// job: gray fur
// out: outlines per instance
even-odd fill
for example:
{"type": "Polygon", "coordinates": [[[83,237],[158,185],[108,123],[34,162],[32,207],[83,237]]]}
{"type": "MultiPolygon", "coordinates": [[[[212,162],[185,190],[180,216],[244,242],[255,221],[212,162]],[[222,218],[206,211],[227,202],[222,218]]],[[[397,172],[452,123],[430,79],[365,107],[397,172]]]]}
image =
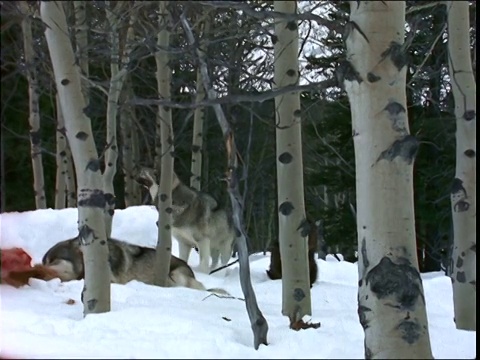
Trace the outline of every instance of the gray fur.
{"type": "MultiPolygon", "coordinates": [[[[130,244],[116,239],[108,239],[109,253],[109,261],[111,272],[112,283],[124,284],[133,280],[137,280],[149,284],[153,284],[154,276],[154,265],[156,258],[155,249],[130,244]]],[[[62,281],[78,280],[84,278],[84,269],[83,258],[78,238],[73,238],[68,240],[62,241],[55,245],[47,251],[42,260],[43,264],[57,271],[62,281]]],[[[206,290],[202,283],[195,279],[194,273],[188,264],[184,261],[172,255],[170,266],[170,272],[167,284],[170,287],[180,286],[200,290],[206,290]]],[[[221,293],[226,293],[223,289],[210,289],[209,291],[221,293]]]]}
{"type": "MultiPolygon", "coordinates": [[[[216,200],[211,195],[196,190],[182,183],[176,174],[173,174],[172,185],[172,211],[173,221],[172,234],[179,242],[179,256],[182,260],[187,261],[192,247],[198,247],[200,256],[200,263],[199,270],[208,274],[210,258],[212,258],[211,269],[215,268],[220,257],[222,266],[227,264],[232,254],[232,248],[235,237],[231,216],[225,209],[220,208],[216,200]]],[[[152,168],[142,168],[137,177],[137,181],[149,189],[152,199],[156,199],[158,192],[157,176],[152,168]]]]}

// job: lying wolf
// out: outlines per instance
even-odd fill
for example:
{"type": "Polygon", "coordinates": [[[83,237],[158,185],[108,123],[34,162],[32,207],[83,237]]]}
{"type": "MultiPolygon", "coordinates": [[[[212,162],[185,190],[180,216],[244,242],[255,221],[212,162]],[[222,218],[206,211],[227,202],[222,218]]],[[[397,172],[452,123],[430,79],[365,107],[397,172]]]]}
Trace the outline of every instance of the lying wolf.
{"type": "MultiPolygon", "coordinates": [[[[233,244],[235,236],[231,217],[226,210],[219,207],[216,200],[208,194],[196,190],[182,183],[174,172],[172,183],[172,211],[173,222],[172,233],[179,243],[179,257],[186,262],[193,247],[198,248],[200,259],[199,270],[205,273],[209,272],[210,256],[212,259],[211,269],[216,268],[220,256],[222,265],[226,265],[231,257],[233,244]]],[[[157,198],[159,186],[153,168],[142,168],[135,180],[148,189],[153,200],[157,198]]]]}
{"type": "MultiPolygon", "coordinates": [[[[111,271],[112,283],[124,284],[132,280],[137,280],[149,284],[153,284],[154,276],[154,263],[156,258],[155,249],[133,245],[119,240],[108,239],[109,253],[109,263],[111,271]]],[[[47,267],[57,272],[59,277],[62,281],[79,280],[84,278],[84,266],[83,257],[78,238],[73,238],[58,243],[48,250],[42,259],[42,263],[47,267]]],[[[194,289],[226,294],[226,291],[222,289],[206,289],[203,284],[196,279],[194,273],[188,264],[182,260],[172,255],[170,265],[170,272],[167,281],[167,286],[172,287],[182,286],[194,289]]]]}

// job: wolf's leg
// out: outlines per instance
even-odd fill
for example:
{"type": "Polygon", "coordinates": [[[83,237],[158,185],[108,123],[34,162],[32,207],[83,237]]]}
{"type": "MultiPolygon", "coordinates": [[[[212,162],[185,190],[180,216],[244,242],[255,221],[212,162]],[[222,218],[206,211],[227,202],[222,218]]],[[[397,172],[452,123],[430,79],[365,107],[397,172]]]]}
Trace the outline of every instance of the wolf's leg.
{"type": "Polygon", "coordinates": [[[208,238],[204,238],[199,241],[198,240],[198,245],[200,258],[199,271],[203,272],[204,273],[209,273],[210,251],[210,239],[208,238]]]}
{"type": "Polygon", "coordinates": [[[183,241],[179,241],[178,243],[179,247],[179,258],[185,261],[186,262],[188,262],[189,255],[192,248],[189,244],[185,244],[183,241]]]}
{"type": "Polygon", "coordinates": [[[229,239],[226,239],[221,245],[221,251],[220,249],[221,255],[221,263],[222,265],[226,265],[230,259],[232,255],[232,251],[233,241],[229,239]]]}
{"type": "Polygon", "coordinates": [[[210,249],[211,253],[212,262],[211,267],[212,270],[216,268],[217,267],[220,254],[220,250],[215,248],[214,249],[210,249]]]}

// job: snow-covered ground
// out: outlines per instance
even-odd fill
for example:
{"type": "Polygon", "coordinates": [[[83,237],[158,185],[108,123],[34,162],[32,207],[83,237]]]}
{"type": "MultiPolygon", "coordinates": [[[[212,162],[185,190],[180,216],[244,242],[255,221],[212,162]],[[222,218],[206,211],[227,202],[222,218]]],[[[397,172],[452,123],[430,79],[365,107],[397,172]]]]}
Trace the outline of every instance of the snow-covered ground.
{"type": "MultiPolygon", "coordinates": [[[[288,329],[288,319],[281,315],[281,280],[269,281],[265,272],[269,265],[269,255],[255,254],[250,257],[251,275],[259,306],[269,324],[268,339],[269,345],[254,350],[252,333],[244,302],[238,299],[226,299],[213,296],[206,292],[182,288],[161,288],[134,281],[124,285],[112,284],[112,312],[83,317],[83,306],[80,300],[84,280],[61,283],[57,278],[48,282],[33,279],[29,285],[18,289],[0,284],[0,353],[2,357],[19,358],[205,358],[267,359],[286,358],[344,359],[363,358],[363,331],[357,318],[357,265],[346,262],[339,262],[333,257],[318,261],[320,275],[312,290],[313,322],[321,322],[321,328],[296,331],[288,329]]],[[[1,248],[22,247],[31,255],[35,263],[39,262],[46,251],[57,242],[76,235],[77,209],[53,210],[49,209],[18,213],[0,214],[1,248]]],[[[452,293],[450,280],[441,273],[430,273],[423,275],[433,355],[438,359],[473,359],[476,355],[476,333],[456,330],[453,319],[452,293]]],[[[115,211],[113,237],[140,245],[155,246],[157,212],[147,205],[115,211]]],[[[238,264],[209,276],[198,272],[196,277],[208,287],[222,287],[239,299],[243,297],[239,282],[239,270],[238,264]]],[[[198,263],[198,256],[194,251],[189,262],[194,268],[198,263]]],[[[178,251],[174,240],[174,255],[178,251]]]]}

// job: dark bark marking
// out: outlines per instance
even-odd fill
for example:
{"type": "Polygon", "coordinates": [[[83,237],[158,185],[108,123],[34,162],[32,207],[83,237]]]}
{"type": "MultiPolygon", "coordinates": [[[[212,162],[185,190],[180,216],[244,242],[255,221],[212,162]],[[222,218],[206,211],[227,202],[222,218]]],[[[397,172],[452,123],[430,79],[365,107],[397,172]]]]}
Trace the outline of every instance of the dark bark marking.
{"type": "Polygon", "coordinates": [[[371,72],[370,71],[367,75],[367,80],[371,83],[377,82],[377,81],[381,80],[381,77],[376,75],[371,72]]]}
{"type": "Polygon", "coordinates": [[[344,81],[356,81],[360,84],[363,80],[359,73],[349,61],[345,60],[344,60],[339,63],[339,65],[336,70],[336,73],[338,84],[341,88],[344,88],[344,84],[343,86],[344,81]]]}
{"type": "Polygon", "coordinates": [[[160,194],[160,200],[163,202],[167,201],[168,197],[168,195],[164,193],[160,194]]]}
{"type": "Polygon", "coordinates": [[[297,26],[296,21],[289,21],[286,26],[287,29],[293,31],[297,29],[297,26]]]}
{"type": "Polygon", "coordinates": [[[452,184],[452,186],[451,193],[453,194],[457,193],[462,192],[464,196],[466,195],[466,191],[464,187],[463,186],[463,181],[458,178],[455,178],[452,184]]]}
{"type": "Polygon", "coordinates": [[[293,297],[295,301],[299,302],[305,298],[305,294],[303,290],[300,288],[295,288],[293,292],[293,297]]]}
{"type": "Polygon", "coordinates": [[[194,153],[198,153],[200,151],[201,147],[197,145],[192,145],[192,152],[194,153]]]}
{"type": "Polygon", "coordinates": [[[81,293],[81,301],[83,304],[84,300],[84,294],[87,290],[87,288],[85,284],[84,285],[84,286],[81,293]]]}
{"type": "Polygon", "coordinates": [[[389,148],[381,153],[377,161],[383,160],[392,161],[397,157],[401,157],[408,165],[412,164],[417,153],[419,144],[417,140],[414,136],[410,135],[406,135],[400,139],[395,141],[389,148]]]}
{"type": "Polygon", "coordinates": [[[413,344],[419,340],[421,333],[421,328],[417,321],[411,320],[403,320],[397,325],[396,329],[400,332],[401,336],[401,338],[409,344],[413,344]]]}
{"type": "Polygon", "coordinates": [[[451,196],[453,204],[453,210],[456,212],[464,212],[468,210],[470,206],[469,202],[467,200],[466,202],[467,194],[465,189],[463,186],[463,181],[457,178],[455,178],[452,185],[451,196]]]}
{"type": "Polygon", "coordinates": [[[394,296],[395,300],[398,304],[391,305],[403,309],[412,309],[420,296],[424,302],[420,287],[421,283],[420,274],[416,268],[412,266],[409,260],[405,258],[398,258],[400,264],[394,264],[390,258],[385,256],[379,263],[366,274],[366,286],[370,282],[371,291],[380,299],[390,296],[394,296]]]}
{"type": "Polygon", "coordinates": [[[293,69],[289,69],[286,71],[286,75],[292,77],[294,77],[295,76],[297,72],[293,69]]]}
{"type": "Polygon", "coordinates": [[[472,285],[476,288],[476,280],[473,280],[468,283],[472,285]]]}
{"type": "Polygon", "coordinates": [[[273,44],[275,45],[278,40],[278,37],[277,36],[272,34],[271,37],[272,44],[273,44]]]}
{"type": "Polygon", "coordinates": [[[104,209],[106,204],[105,195],[102,190],[96,189],[91,190],[89,189],[81,189],[79,195],[78,206],[95,207],[104,209]]]}
{"type": "Polygon", "coordinates": [[[30,138],[32,145],[37,146],[39,146],[41,143],[41,137],[40,130],[36,130],[38,131],[30,131],[30,138]]]}
{"type": "Polygon", "coordinates": [[[345,26],[343,36],[344,42],[348,38],[353,31],[353,30],[357,30],[360,33],[367,43],[369,43],[369,40],[366,35],[356,22],[352,21],[348,21],[346,25],[345,26]]]}
{"type": "Polygon", "coordinates": [[[62,79],[61,81],[61,85],[64,85],[65,86],[69,84],[70,82],[70,80],[66,79],[62,79]]]}
{"type": "Polygon", "coordinates": [[[65,157],[66,155],[66,150],[65,152],[64,150],[59,153],[59,154],[61,157],[65,157]]]}
{"type": "Polygon", "coordinates": [[[382,58],[385,59],[389,55],[393,63],[399,72],[408,62],[407,56],[402,45],[397,42],[393,41],[390,43],[390,47],[381,54],[382,58]]]}
{"type": "Polygon", "coordinates": [[[456,266],[457,268],[461,268],[463,265],[463,258],[460,256],[459,255],[457,259],[456,266]]]}
{"type": "Polygon", "coordinates": [[[474,110],[468,110],[464,113],[463,117],[466,121],[470,121],[476,118],[476,111],[474,110]]]}
{"type": "Polygon", "coordinates": [[[361,287],[363,283],[363,279],[360,279],[358,282],[358,287],[361,287]]]}
{"type": "Polygon", "coordinates": [[[100,170],[100,161],[97,159],[90,159],[88,163],[87,164],[86,168],[91,171],[94,172],[96,172],[100,170]]]}
{"type": "Polygon", "coordinates": [[[85,132],[81,131],[77,133],[76,136],[77,139],[84,141],[88,138],[88,134],[85,132]]]}
{"type": "Polygon", "coordinates": [[[456,276],[456,280],[461,283],[465,283],[466,281],[466,277],[465,272],[462,271],[460,272],[461,271],[457,272],[456,276]]]}
{"type": "Polygon", "coordinates": [[[301,110],[299,109],[295,110],[294,109],[293,115],[294,117],[299,118],[301,117],[301,110]]]}
{"type": "Polygon", "coordinates": [[[104,246],[105,245],[108,243],[104,240],[101,240],[100,243],[100,245],[104,246]]]}
{"type": "Polygon", "coordinates": [[[96,299],[92,299],[87,301],[87,306],[89,310],[89,311],[93,311],[95,308],[98,302],[98,300],[96,299]]]}
{"type": "Polygon", "coordinates": [[[370,266],[367,253],[366,242],[365,236],[362,240],[361,247],[362,260],[364,268],[366,269],[370,266]]]}
{"type": "Polygon", "coordinates": [[[92,103],[89,103],[88,105],[84,107],[82,111],[83,111],[84,115],[90,118],[94,116],[95,115],[95,111],[92,103]]]}
{"type": "Polygon", "coordinates": [[[288,164],[292,162],[293,158],[293,157],[290,152],[285,152],[279,155],[278,159],[282,164],[288,164]]]}
{"type": "Polygon", "coordinates": [[[406,110],[404,106],[398,102],[394,101],[390,101],[384,109],[388,114],[389,118],[392,123],[392,128],[396,131],[405,133],[406,129],[405,127],[407,122],[406,119],[406,110]]]}
{"type": "Polygon", "coordinates": [[[472,149],[468,149],[464,152],[465,156],[466,156],[470,158],[472,158],[476,156],[476,152],[472,149]]]}
{"type": "Polygon", "coordinates": [[[169,224],[165,225],[164,229],[165,228],[168,232],[171,228],[171,227],[169,224]]]}
{"type": "Polygon", "coordinates": [[[115,196],[113,194],[109,193],[105,193],[104,195],[105,197],[106,205],[112,206],[115,205],[115,196]]]}
{"type": "Polygon", "coordinates": [[[468,249],[476,253],[476,244],[474,244],[468,249]]]}
{"type": "Polygon", "coordinates": [[[57,128],[57,131],[64,136],[66,136],[66,128],[64,127],[60,128],[57,128]]]}
{"type": "Polygon", "coordinates": [[[371,308],[361,305],[358,308],[358,314],[360,322],[361,326],[362,324],[363,329],[367,329],[369,326],[369,322],[367,319],[366,312],[372,311],[371,308]]]}
{"type": "Polygon", "coordinates": [[[166,213],[168,214],[172,214],[173,213],[173,209],[171,207],[167,207],[165,210],[166,213]]]}
{"type": "Polygon", "coordinates": [[[285,201],[279,206],[279,210],[282,215],[286,216],[290,215],[294,208],[293,204],[289,201],[285,201]]]}
{"type": "Polygon", "coordinates": [[[113,217],[114,215],[114,209],[109,209],[107,212],[109,216],[113,217]]]}

